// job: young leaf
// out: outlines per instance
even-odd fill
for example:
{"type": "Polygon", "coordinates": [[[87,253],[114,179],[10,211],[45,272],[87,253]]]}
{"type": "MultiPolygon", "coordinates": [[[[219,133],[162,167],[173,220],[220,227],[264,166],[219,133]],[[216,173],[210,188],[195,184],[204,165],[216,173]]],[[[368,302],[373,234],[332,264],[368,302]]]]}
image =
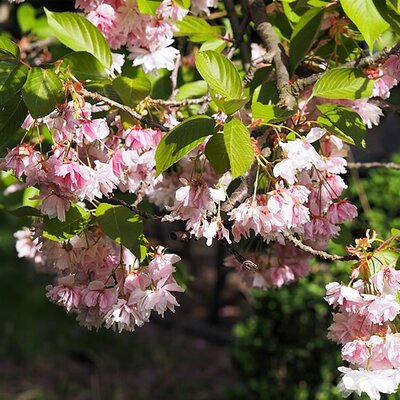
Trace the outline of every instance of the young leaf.
{"type": "Polygon", "coordinates": [[[55,13],[45,9],[48,21],[49,24],[54,34],[61,43],[75,51],[85,51],[92,54],[95,57],[107,68],[111,66],[112,62],[111,52],[108,44],[106,40],[99,30],[90,22],[84,17],[78,14],[70,12],[55,13]]]}
{"type": "Polygon", "coordinates": [[[265,105],[261,103],[257,102],[252,104],[252,114],[254,120],[262,119],[263,123],[272,123],[281,122],[286,120],[292,116],[294,112],[290,110],[286,110],[274,105],[265,105]]]}
{"type": "Polygon", "coordinates": [[[59,78],[53,70],[47,69],[43,69],[38,67],[34,67],[28,72],[28,77],[22,89],[22,96],[27,107],[33,118],[39,118],[47,115],[55,109],[56,104],[62,101],[63,97],[63,85],[59,78]]]}
{"type": "Polygon", "coordinates": [[[371,96],[375,83],[375,81],[366,77],[361,70],[350,68],[338,68],[327,72],[318,80],[313,89],[313,96],[318,97],[334,99],[350,99],[352,100],[362,98],[367,98],[371,96]]]}
{"type": "Polygon", "coordinates": [[[0,60],[0,104],[7,102],[10,98],[18,93],[24,84],[26,80],[28,69],[10,54],[10,59],[7,55],[5,59],[0,60]]]}
{"type": "Polygon", "coordinates": [[[136,106],[143,99],[150,94],[151,90],[151,84],[149,80],[145,77],[141,77],[132,79],[127,77],[120,76],[114,79],[112,84],[114,89],[125,105],[132,107],[136,106]]]}
{"type": "Polygon", "coordinates": [[[346,14],[358,28],[367,43],[370,50],[372,52],[374,43],[380,34],[389,28],[389,24],[383,19],[375,4],[375,0],[341,0],[340,3],[343,9],[346,14]]]}
{"type": "Polygon", "coordinates": [[[210,162],[215,171],[219,174],[222,174],[228,171],[230,167],[230,163],[224,140],[224,135],[221,133],[216,133],[211,137],[206,146],[205,150],[205,154],[207,158],[210,162]]]}
{"type": "Polygon", "coordinates": [[[242,98],[242,92],[243,92],[241,79],[237,70],[231,61],[224,56],[214,51],[210,50],[208,51],[198,52],[196,55],[196,66],[199,73],[212,89],[214,91],[221,96],[228,99],[238,99],[242,98]]]}
{"type": "Polygon", "coordinates": [[[296,25],[292,33],[290,43],[290,59],[291,73],[293,73],[298,65],[304,58],[304,57],[309,51],[318,35],[324,12],[319,8],[312,8],[302,15],[299,21],[296,25]]]}
{"type": "Polygon", "coordinates": [[[238,118],[232,118],[225,123],[224,128],[224,140],[231,167],[232,175],[234,179],[243,174],[249,169],[254,159],[254,150],[250,138],[250,132],[238,118]]]}
{"type": "Polygon", "coordinates": [[[107,236],[129,249],[136,256],[142,261],[145,257],[145,241],[143,233],[143,221],[136,213],[121,205],[113,205],[105,203],[101,203],[96,210],[96,217],[97,221],[107,236]]]}
{"type": "Polygon", "coordinates": [[[182,21],[176,21],[175,24],[179,30],[173,34],[175,37],[179,37],[188,36],[192,42],[199,43],[205,42],[209,40],[213,40],[217,38],[221,33],[221,29],[218,27],[212,26],[202,18],[191,16],[185,16],[182,21]]]}
{"type": "Polygon", "coordinates": [[[14,57],[19,58],[20,54],[20,50],[17,44],[8,38],[3,35],[0,35],[0,49],[4,50],[14,57]]]}
{"type": "Polygon", "coordinates": [[[9,101],[1,105],[0,106],[0,145],[3,145],[7,143],[21,126],[25,118],[27,113],[27,109],[21,96],[15,96],[11,98],[10,97],[9,101]]]}
{"type": "Polygon", "coordinates": [[[108,74],[106,69],[104,65],[96,58],[91,54],[82,50],[81,52],[74,52],[67,55],[63,57],[63,62],[61,66],[68,67],[71,73],[79,80],[85,81],[90,80],[102,80],[107,78],[108,74]]]}
{"type": "Polygon", "coordinates": [[[199,115],[197,116],[189,117],[166,134],[161,140],[157,148],[155,158],[157,175],[159,175],[175,163],[201,143],[207,136],[212,135],[215,124],[213,119],[205,115],[199,115]]]}
{"type": "Polygon", "coordinates": [[[317,120],[318,124],[328,130],[332,134],[338,137],[349,144],[357,145],[365,147],[364,145],[364,141],[366,129],[363,121],[359,114],[352,110],[343,106],[335,104],[322,104],[317,106],[318,110],[324,115],[318,117],[317,120]]]}
{"type": "Polygon", "coordinates": [[[66,217],[64,222],[59,221],[57,218],[50,219],[47,217],[44,218],[43,225],[43,236],[48,239],[54,241],[64,241],[72,238],[80,233],[86,228],[90,221],[90,215],[81,207],[75,204],[71,204],[70,208],[66,213],[66,217]]]}

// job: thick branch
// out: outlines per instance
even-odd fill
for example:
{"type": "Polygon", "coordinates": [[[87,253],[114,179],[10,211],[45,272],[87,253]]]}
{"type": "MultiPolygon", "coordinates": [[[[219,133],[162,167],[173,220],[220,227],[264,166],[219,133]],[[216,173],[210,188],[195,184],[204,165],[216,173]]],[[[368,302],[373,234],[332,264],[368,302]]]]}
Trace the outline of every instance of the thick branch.
{"type": "Polygon", "coordinates": [[[123,105],[100,94],[91,92],[83,88],[80,90],[80,94],[85,97],[101,102],[103,102],[113,107],[117,108],[126,112],[139,121],[148,125],[152,127],[157,128],[164,132],[168,132],[170,129],[161,124],[157,122],[143,116],[138,113],[131,108],[127,106],[123,105]]]}
{"type": "Polygon", "coordinates": [[[333,255],[321,250],[317,250],[305,244],[300,240],[295,237],[291,234],[285,233],[282,235],[291,243],[300,249],[314,256],[322,258],[326,260],[333,261],[348,261],[357,259],[356,256],[349,255],[343,256],[337,255],[333,255]]]}
{"type": "Polygon", "coordinates": [[[293,95],[291,89],[289,82],[289,74],[287,66],[287,58],[278,37],[274,31],[272,25],[268,20],[263,0],[247,0],[249,7],[252,20],[254,21],[256,30],[268,52],[274,53],[273,62],[275,66],[277,83],[277,87],[279,94],[279,104],[283,107],[290,109],[295,109],[297,104],[296,99],[293,95]]]}
{"type": "MultiPolygon", "coordinates": [[[[400,43],[398,43],[390,48],[383,49],[383,50],[375,53],[371,56],[369,56],[355,60],[350,61],[340,66],[342,67],[353,67],[362,68],[373,65],[377,64],[378,62],[391,55],[400,55],[400,43]]],[[[297,80],[291,84],[291,91],[293,95],[297,97],[302,90],[311,85],[315,83],[325,72],[321,72],[302,79],[297,80]]]]}

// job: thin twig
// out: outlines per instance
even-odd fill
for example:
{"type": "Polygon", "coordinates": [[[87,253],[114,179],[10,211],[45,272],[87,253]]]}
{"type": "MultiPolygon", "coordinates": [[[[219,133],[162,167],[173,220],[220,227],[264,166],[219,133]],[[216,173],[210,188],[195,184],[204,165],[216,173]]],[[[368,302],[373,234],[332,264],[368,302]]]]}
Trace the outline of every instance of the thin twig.
{"type": "Polygon", "coordinates": [[[189,105],[209,103],[211,101],[211,97],[208,95],[206,95],[196,99],[173,100],[153,99],[149,99],[150,103],[163,106],[170,107],[184,107],[189,105]]]}
{"type": "MultiPolygon", "coordinates": [[[[240,263],[247,269],[253,272],[257,272],[260,268],[254,262],[248,259],[243,255],[238,247],[235,243],[230,243],[225,239],[223,239],[222,242],[225,247],[227,247],[230,252],[236,259],[240,263]]],[[[197,239],[192,235],[185,231],[180,231],[176,232],[171,232],[170,236],[172,240],[177,240],[187,242],[190,240],[197,239]]]]}
{"type": "MultiPolygon", "coordinates": [[[[379,63],[382,60],[391,55],[400,55],[400,43],[396,43],[392,48],[386,48],[381,51],[375,53],[371,56],[369,56],[355,60],[350,61],[340,66],[341,68],[348,67],[346,68],[353,67],[362,68],[379,63]]],[[[321,72],[302,79],[297,80],[291,84],[291,91],[293,95],[297,97],[302,90],[311,85],[315,83],[319,78],[323,76],[326,72],[321,72]]]]}
{"type": "Polygon", "coordinates": [[[170,77],[172,88],[172,93],[170,99],[172,101],[174,101],[178,92],[177,86],[178,74],[181,63],[181,58],[180,53],[177,58],[176,58],[174,70],[172,72],[170,77]]]}
{"type": "Polygon", "coordinates": [[[247,87],[250,85],[254,78],[255,74],[257,70],[257,65],[261,63],[269,63],[272,61],[274,54],[271,52],[266,52],[264,55],[252,61],[243,80],[243,87],[247,87]]]}
{"type": "Polygon", "coordinates": [[[263,0],[247,0],[249,7],[252,20],[254,21],[256,30],[268,52],[274,53],[273,62],[275,66],[278,94],[279,92],[279,105],[285,108],[293,110],[297,105],[296,99],[292,92],[289,82],[288,62],[283,48],[278,37],[275,32],[272,25],[268,20],[266,12],[265,5],[263,0]]]}
{"type": "Polygon", "coordinates": [[[247,68],[250,62],[251,58],[251,50],[249,44],[243,40],[244,33],[249,21],[248,16],[244,16],[242,23],[241,23],[236,13],[235,6],[233,0],[224,0],[225,8],[227,12],[229,21],[230,21],[236,46],[239,47],[241,59],[243,64],[244,68],[247,68]]]}
{"type": "Polygon", "coordinates": [[[247,269],[253,272],[255,272],[259,271],[259,266],[252,261],[248,259],[241,253],[239,248],[238,247],[234,242],[230,243],[225,239],[223,239],[222,242],[224,246],[228,248],[231,253],[236,259],[239,263],[240,263],[247,269]]]}
{"type": "Polygon", "coordinates": [[[108,197],[108,200],[110,204],[121,205],[125,207],[134,212],[143,218],[149,220],[161,220],[163,216],[148,213],[139,209],[133,205],[121,199],[111,196],[113,197],[108,197]]]}
{"type": "Polygon", "coordinates": [[[335,261],[345,261],[356,260],[358,257],[351,255],[342,256],[338,255],[333,255],[321,250],[317,250],[305,244],[300,240],[289,233],[283,233],[283,235],[287,240],[300,249],[314,256],[322,258],[326,260],[335,261]]]}
{"type": "Polygon", "coordinates": [[[374,99],[370,99],[369,102],[370,103],[377,106],[381,108],[385,111],[389,112],[398,116],[400,116],[400,107],[397,105],[393,104],[386,100],[379,98],[372,98],[374,99]]]}
{"type": "Polygon", "coordinates": [[[400,164],[392,162],[385,163],[383,162],[367,162],[363,163],[359,162],[350,162],[347,164],[349,169],[365,169],[378,168],[382,168],[400,170],[400,164]]]}
{"type": "Polygon", "coordinates": [[[100,94],[99,93],[91,92],[83,88],[79,91],[81,95],[87,98],[90,98],[94,100],[108,104],[111,106],[119,109],[126,112],[139,121],[167,133],[170,129],[161,124],[157,122],[143,116],[138,113],[131,108],[127,106],[123,105],[100,94]]]}
{"type": "Polygon", "coordinates": [[[256,176],[258,164],[254,162],[248,171],[243,176],[240,184],[238,188],[234,191],[230,197],[229,203],[225,203],[221,206],[221,210],[225,212],[231,211],[235,206],[235,205],[243,202],[253,194],[253,187],[256,176]]]}

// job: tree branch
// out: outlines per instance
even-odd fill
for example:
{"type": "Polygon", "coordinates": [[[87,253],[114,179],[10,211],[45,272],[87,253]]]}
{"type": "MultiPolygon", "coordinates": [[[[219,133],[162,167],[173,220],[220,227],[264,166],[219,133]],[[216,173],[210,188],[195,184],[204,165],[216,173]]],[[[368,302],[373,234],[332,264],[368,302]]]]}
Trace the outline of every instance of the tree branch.
{"type": "Polygon", "coordinates": [[[230,203],[225,203],[221,205],[221,210],[225,212],[231,211],[235,206],[235,205],[244,201],[252,195],[253,191],[253,187],[256,176],[258,164],[255,161],[250,168],[243,176],[240,184],[238,188],[234,191],[230,197],[230,203]]]}
{"type": "Polygon", "coordinates": [[[321,250],[317,250],[305,244],[300,240],[295,237],[289,233],[283,233],[283,236],[291,243],[300,249],[314,256],[322,258],[326,260],[335,261],[345,261],[356,260],[358,257],[351,255],[342,256],[338,255],[332,255],[326,252],[321,250]]]}
{"type": "MultiPolygon", "coordinates": [[[[377,64],[378,62],[391,55],[400,55],[400,43],[398,43],[390,48],[386,48],[381,51],[375,53],[371,56],[369,56],[355,60],[350,61],[340,66],[341,67],[352,67],[363,68],[368,66],[377,64]]],[[[308,86],[314,84],[319,78],[323,76],[326,72],[321,72],[302,79],[297,80],[291,84],[291,91],[294,96],[298,97],[299,93],[308,86]]]]}
{"type": "Polygon", "coordinates": [[[254,78],[255,74],[257,70],[257,65],[260,63],[269,63],[272,61],[274,54],[267,51],[264,55],[252,61],[247,71],[246,75],[243,79],[243,87],[247,87],[250,85],[254,78]]]}
{"type": "Polygon", "coordinates": [[[366,163],[354,162],[350,162],[347,164],[349,169],[363,169],[378,168],[382,168],[400,170],[400,164],[399,164],[392,162],[385,163],[379,162],[370,162],[366,163]]]}
{"type": "Polygon", "coordinates": [[[127,106],[123,105],[100,94],[99,93],[91,92],[83,88],[79,92],[82,96],[101,102],[103,102],[113,107],[117,108],[126,112],[139,121],[148,125],[154,128],[158,128],[160,130],[167,133],[170,129],[161,124],[157,122],[143,116],[138,113],[131,108],[127,106]]]}
{"type": "Polygon", "coordinates": [[[125,207],[134,212],[140,216],[145,219],[154,220],[161,220],[162,216],[151,214],[144,211],[140,210],[136,207],[121,199],[112,196],[107,198],[110,204],[121,205],[125,207]]]}
{"type": "Polygon", "coordinates": [[[275,66],[276,73],[277,87],[279,94],[279,105],[288,109],[295,109],[297,105],[296,99],[293,95],[289,81],[289,74],[287,66],[287,59],[283,48],[274,30],[272,25],[268,20],[263,0],[247,0],[249,7],[252,20],[254,21],[256,30],[268,52],[274,53],[273,62],[275,66]]]}
{"type": "Polygon", "coordinates": [[[150,102],[153,104],[169,107],[184,107],[189,105],[209,103],[211,101],[211,97],[208,95],[206,95],[196,99],[173,100],[154,99],[150,99],[150,102]]]}

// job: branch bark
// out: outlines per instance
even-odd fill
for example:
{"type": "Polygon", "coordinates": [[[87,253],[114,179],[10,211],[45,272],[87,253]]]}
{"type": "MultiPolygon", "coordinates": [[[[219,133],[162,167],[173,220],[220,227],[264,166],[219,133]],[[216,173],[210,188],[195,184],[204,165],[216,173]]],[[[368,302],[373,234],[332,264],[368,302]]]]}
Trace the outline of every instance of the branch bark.
{"type": "Polygon", "coordinates": [[[343,256],[337,255],[333,255],[321,250],[317,250],[305,244],[300,240],[291,234],[289,233],[283,233],[283,236],[291,243],[295,246],[304,251],[314,256],[322,258],[326,260],[333,261],[345,261],[356,260],[358,257],[350,255],[343,256]]]}
{"type": "Polygon", "coordinates": [[[365,169],[378,168],[382,168],[400,170],[400,164],[399,164],[392,162],[387,163],[377,162],[369,162],[365,163],[355,162],[349,162],[348,164],[348,168],[351,169],[365,169]]]}
{"type": "Polygon", "coordinates": [[[274,31],[272,25],[268,20],[263,0],[247,0],[252,20],[254,21],[256,30],[268,52],[274,53],[273,62],[275,67],[278,93],[279,93],[279,106],[289,109],[295,109],[297,105],[296,99],[292,92],[289,80],[288,64],[286,55],[278,37],[274,31]]]}
{"type": "Polygon", "coordinates": [[[143,116],[138,113],[131,108],[127,106],[123,105],[100,94],[99,93],[91,92],[83,88],[79,93],[84,97],[92,99],[101,102],[105,103],[113,107],[117,108],[126,112],[139,121],[148,125],[154,128],[157,128],[164,132],[168,132],[170,129],[161,124],[157,122],[143,116]]]}
{"type": "MultiPolygon", "coordinates": [[[[352,67],[362,68],[373,65],[377,64],[378,62],[391,55],[400,55],[400,43],[398,43],[391,47],[375,53],[371,56],[369,56],[355,60],[350,61],[340,66],[345,67],[349,68],[352,67]]],[[[314,74],[308,77],[297,80],[291,84],[291,91],[292,95],[297,97],[302,90],[311,85],[315,83],[319,78],[323,76],[326,72],[314,74]]]]}

